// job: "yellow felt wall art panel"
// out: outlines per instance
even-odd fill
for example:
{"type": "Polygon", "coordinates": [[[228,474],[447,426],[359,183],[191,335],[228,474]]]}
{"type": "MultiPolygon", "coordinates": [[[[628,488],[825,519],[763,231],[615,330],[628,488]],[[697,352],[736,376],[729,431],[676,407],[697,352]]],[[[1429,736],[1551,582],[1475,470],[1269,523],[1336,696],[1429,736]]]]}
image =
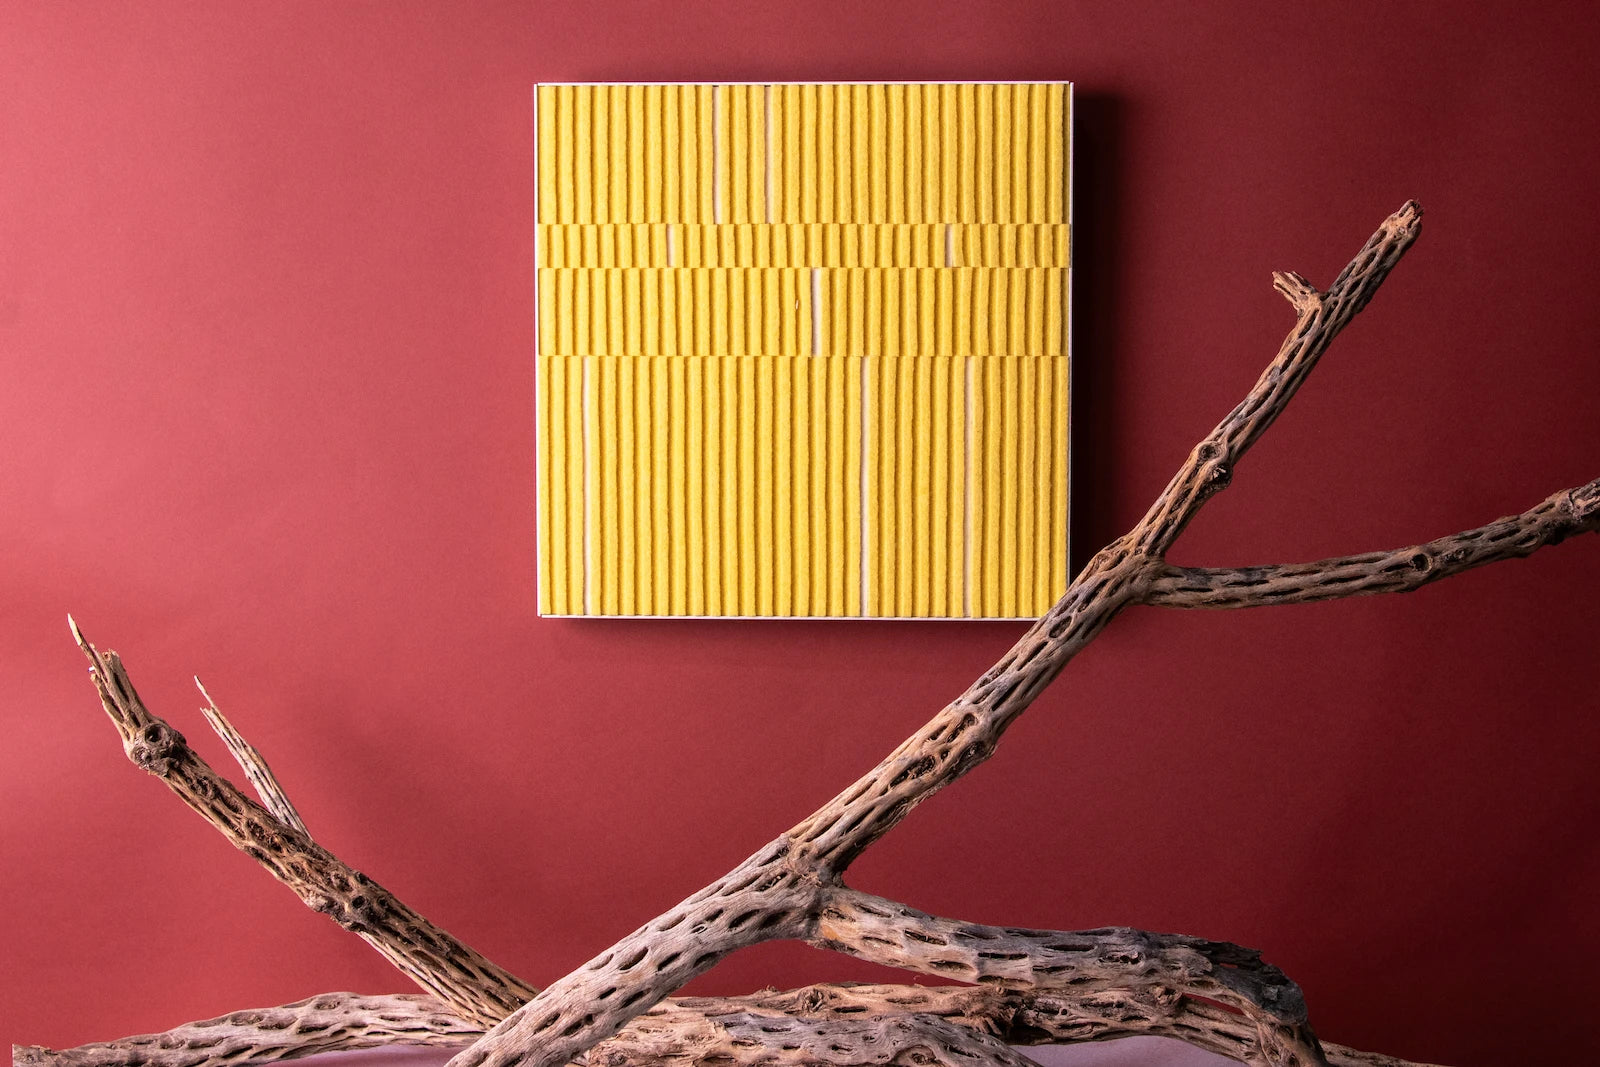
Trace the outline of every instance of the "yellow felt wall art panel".
{"type": "Polygon", "coordinates": [[[544,85],[537,87],[537,412],[539,612],[544,616],[1026,618],[1044,612],[1066,586],[1069,473],[1071,206],[1071,86],[1063,83],[544,85]]]}

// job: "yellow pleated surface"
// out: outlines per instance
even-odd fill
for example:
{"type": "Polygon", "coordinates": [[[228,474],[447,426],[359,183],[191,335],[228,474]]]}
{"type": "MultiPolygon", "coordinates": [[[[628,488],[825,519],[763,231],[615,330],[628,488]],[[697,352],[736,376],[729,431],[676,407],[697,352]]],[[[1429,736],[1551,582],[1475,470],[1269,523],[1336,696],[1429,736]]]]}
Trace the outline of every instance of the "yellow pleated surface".
{"type": "Polygon", "coordinates": [[[1067,586],[1071,86],[1062,83],[902,84],[540,85],[537,94],[538,512],[541,615],[949,618],[1022,618],[1043,614],[1067,586]]]}

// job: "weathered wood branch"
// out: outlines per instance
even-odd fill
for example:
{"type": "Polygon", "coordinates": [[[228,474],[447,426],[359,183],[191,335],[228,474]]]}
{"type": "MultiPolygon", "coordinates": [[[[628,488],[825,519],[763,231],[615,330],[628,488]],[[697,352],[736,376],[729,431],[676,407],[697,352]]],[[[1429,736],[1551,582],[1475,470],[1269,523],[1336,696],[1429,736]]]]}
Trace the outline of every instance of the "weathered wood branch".
{"type": "MultiPolygon", "coordinates": [[[[1206,1003],[1144,991],[1139,993],[1047,986],[1031,990],[983,986],[820,985],[741,997],[668,998],[589,1052],[590,1067],[852,1067],[882,1063],[934,1063],[978,1067],[954,1047],[994,1061],[1000,1046],[1065,1044],[1133,1036],[1165,1036],[1244,1062],[1260,1062],[1256,1032],[1246,1019],[1206,1003]]],[[[453,1014],[443,1002],[426,995],[367,996],[331,992],[283,1007],[242,1011],[166,1031],[58,1051],[32,1046],[13,1046],[14,1067],[244,1067],[313,1054],[396,1044],[458,1048],[481,1034],[482,1028],[453,1014]]],[[[1325,1044],[1334,1067],[1422,1067],[1405,1061],[1325,1044]]]]}
{"type": "Polygon", "coordinates": [[[163,1032],[57,1050],[33,1046],[13,1046],[13,1067],[240,1067],[315,1054],[390,1045],[460,1045],[482,1034],[483,1026],[466,1019],[435,997],[423,994],[367,996],[343,992],[320,995],[279,1007],[238,1011],[216,1018],[190,1023],[163,1032]]]}
{"type": "Polygon", "coordinates": [[[1279,969],[1263,961],[1259,953],[1234,944],[1119,927],[1076,932],[1004,928],[935,917],[890,900],[843,888],[830,893],[821,909],[815,945],[887,965],[995,988],[1069,990],[1077,996],[1147,994],[1152,1000],[1200,998],[1224,1004],[1256,1027],[1253,1053],[1261,1062],[1312,1064],[1321,1062],[1320,1045],[1309,1027],[1302,990],[1279,969]]]}
{"type": "Polygon", "coordinates": [[[263,804],[281,823],[310,837],[304,822],[259,751],[244,738],[223,715],[201,681],[197,676],[194,682],[207,703],[201,710],[208,722],[238,763],[263,804]]]}
{"type": "Polygon", "coordinates": [[[99,652],[72,623],[73,635],[91,664],[91,676],[104,707],[122,737],[125,753],[133,763],[161,779],[174,793],[234,844],[294,891],[308,905],[367,941],[406,975],[450,1005],[460,1016],[491,1026],[533,995],[532,988],[419,915],[366,875],[350,867],[312,840],[303,830],[287,824],[219,775],[189,747],[183,735],[146,709],[115,652],[99,652]]]}
{"type": "Polygon", "coordinates": [[[1421,207],[1410,201],[1382,224],[1324,294],[1295,274],[1276,274],[1274,283],[1296,309],[1297,322],[1249,394],[1195,449],[1135,528],[1092,558],[1054,607],[990,670],[864,777],[724,877],[550,986],[451,1061],[451,1067],[559,1067],[621,1028],[627,1021],[737,948],[781,937],[815,938],[820,906],[852,860],[929,797],[988,758],[1010,724],[1122,608],[1143,599],[1150,583],[1165,565],[1162,556],[1207,499],[1229,483],[1235,464],[1280,413],[1331,342],[1368,301],[1420,232],[1421,207]]]}
{"type": "MultiPolygon", "coordinates": [[[[1319,1062],[1297,986],[1251,951],[1228,943],[1124,929],[1072,932],[1004,929],[931,916],[901,904],[836,885],[828,888],[817,910],[820,928],[814,943],[888,965],[1007,988],[1049,983],[1070,988],[1075,996],[1111,997],[1123,1005],[1168,1002],[1175,996],[1202,997],[1225,1003],[1256,1026],[1254,1049],[1291,1049],[1301,1063],[1319,1062]]],[[[73,624],[75,636],[90,658],[92,674],[116,683],[110,707],[114,721],[142,722],[145,741],[156,723],[171,731],[139,698],[118,655],[97,650],[73,624]]],[[[224,718],[207,695],[210,720],[267,801],[294,810],[263,758],[224,718]]],[[[410,966],[406,973],[422,972],[430,983],[462,985],[464,980],[427,953],[417,953],[413,941],[390,930],[391,952],[403,954],[410,966]]],[[[368,1030],[355,1023],[335,1027],[326,1017],[327,1001],[310,1006],[323,1013],[302,1028],[316,1037],[311,1050],[329,1049],[329,1030],[338,1030],[368,1044],[368,1030]]],[[[299,843],[306,832],[285,827],[280,859],[291,869],[319,858],[299,843]]],[[[189,752],[194,761],[181,776],[169,766],[167,780],[205,780],[211,770],[189,752]]],[[[98,1056],[120,1046],[139,1058],[147,1039],[100,1047],[98,1056]]],[[[175,1057],[194,1056],[186,1037],[180,1034],[163,1039],[176,1045],[175,1057]]],[[[487,981],[475,988],[485,1000],[504,994],[504,987],[487,981]]],[[[282,1031],[284,1009],[275,1009],[264,1028],[282,1031]]],[[[288,1046],[268,1042],[265,1058],[284,1058],[288,1046]]],[[[218,1032],[213,1020],[204,1025],[207,1048],[218,1032]]],[[[361,877],[332,857],[352,881],[361,877]]],[[[494,1021],[475,1015],[478,1031],[494,1021]]],[[[1271,1062],[1297,1062],[1280,1056],[1271,1062]]]]}
{"type": "Polygon", "coordinates": [[[1571,536],[1600,529],[1600,481],[1557,492],[1520,515],[1501,518],[1482,527],[1408,547],[1304,563],[1236,568],[1163,568],[1151,582],[1144,602],[1155,605],[1184,608],[1230,608],[1302,603],[1369,594],[1407,592],[1485,564],[1527,556],[1545,546],[1557,544],[1571,536]]]}
{"type": "Polygon", "coordinates": [[[1297,322],[1253,389],[1191,453],[1136,527],[1094,556],[1055,606],[994,667],[850,788],[715,882],[537,995],[331,857],[282,811],[269,770],[218,715],[212,720],[254,782],[253,767],[273,783],[261,793],[276,817],[218,778],[140,703],[114,654],[100,654],[80,638],[101,695],[132,757],[319,909],[329,910],[426,987],[453,995],[451,1011],[479,1026],[496,1023],[449,1067],[562,1067],[584,1055],[609,1067],[686,1059],[709,1065],[914,1062],[1014,1065],[1003,1045],[973,1044],[966,1035],[1025,1043],[1031,1035],[1054,1041],[1099,1040],[1137,1033],[1169,1035],[1249,1063],[1287,1065],[1406,1063],[1320,1044],[1307,1025],[1298,988],[1256,954],[1221,942],[1108,928],[1074,935],[948,921],[847,889],[841,876],[858,855],[917,805],[988,758],[1009,725],[1124,606],[1144,603],[1189,607],[1286,603],[1405,590],[1487,562],[1523,555],[1600,524],[1600,481],[1556,494],[1524,514],[1414,548],[1282,567],[1236,569],[1171,568],[1164,555],[1207,499],[1230,483],[1237,462],[1278,417],[1332,340],[1366,304],[1419,233],[1421,209],[1411,202],[1387,219],[1325,293],[1297,274],[1279,273],[1274,286],[1292,303],[1297,322]],[[946,1032],[954,1012],[924,1010],[933,991],[885,991],[876,1007],[857,989],[827,997],[857,998],[819,1023],[816,1006],[770,1010],[748,997],[714,1008],[704,998],[663,998],[733,950],[767,940],[792,937],[886,963],[981,983],[961,996],[987,998],[991,1013],[946,1032]]]}

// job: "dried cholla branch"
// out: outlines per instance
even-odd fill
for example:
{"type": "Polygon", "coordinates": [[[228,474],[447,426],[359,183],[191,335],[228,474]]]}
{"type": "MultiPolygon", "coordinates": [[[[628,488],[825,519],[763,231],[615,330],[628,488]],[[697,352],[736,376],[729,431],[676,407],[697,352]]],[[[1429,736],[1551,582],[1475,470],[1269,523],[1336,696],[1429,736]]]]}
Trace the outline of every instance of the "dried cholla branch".
{"type": "MultiPolygon", "coordinates": [[[[1095,555],[1060,600],[991,670],[861,780],[725,876],[534,997],[452,1061],[450,1067],[562,1067],[639,1018],[664,1019],[679,1009],[661,999],[734,949],[776,938],[802,938],[871,958],[892,957],[939,972],[939,963],[970,968],[992,997],[1023,996],[1075,1021],[1036,1027],[1060,1040],[1089,1040],[1158,1031],[1248,1062],[1288,1065],[1334,1063],[1399,1064],[1406,1062],[1319,1044],[1304,1023],[1297,988],[1250,953],[1217,943],[1100,930],[1097,935],[1140,939],[1166,953],[1189,949],[1205,966],[1186,977],[1205,981],[1209,994],[1185,993],[1167,979],[1165,957],[1142,983],[1147,957],[1105,956],[1113,971],[1090,979],[1094,991],[1064,993],[1047,982],[1012,991],[1024,973],[1037,984],[1052,946],[1032,944],[1035,933],[954,924],[846,890],[840,877],[853,859],[921,802],[990,756],[1002,733],[1074,656],[1124,607],[1145,602],[1186,606],[1252,602],[1244,590],[1258,575],[1289,584],[1288,591],[1253,602],[1284,602],[1414,588],[1423,581],[1394,579],[1396,556],[1429,579],[1534,549],[1595,526],[1596,486],[1560,493],[1525,516],[1440,542],[1437,557],[1420,550],[1245,572],[1171,569],[1163,556],[1208,497],[1228,485],[1237,462],[1284,408],[1334,337],[1362,309],[1419,232],[1421,209],[1409,202],[1379,229],[1324,294],[1297,274],[1277,273],[1273,282],[1295,307],[1297,323],[1249,395],[1194,450],[1134,530],[1095,555]],[[1013,942],[1005,953],[963,946],[958,929],[994,931],[993,940],[1013,942]],[[876,908],[881,932],[870,934],[846,906],[876,908]],[[1246,973],[1230,982],[1220,972],[1236,966],[1246,973]]],[[[135,760],[173,783],[170,764],[194,760],[179,740],[175,750],[151,716],[125,724],[132,689],[114,656],[102,657],[80,640],[95,666],[96,683],[135,760]]],[[[256,851],[253,838],[173,786],[240,846],[256,851]]],[[[909,1012],[904,997],[885,997],[886,1011],[909,1012]]],[[[316,847],[301,834],[293,848],[316,847]]],[[[643,1021],[627,1032],[651,1032],[643,1021]]],[[[471,987],[471,974],[453,977],[471,987]]]]}
{"type": "Polygon", "coordinates": [[[279,1007],[238,1011],[221,1017],[190,1023],[159,1034],[143,1035],[57,1051],[34,1046],[13,1046],[13,1067],[235,1067],[242,1063],[263,1063],[320,1053],[390,1045],[461,1045],[482,1033],[482,1026],[466,1020],[435,997],[419,994],[368,996],[340,992],[320,995],[279,1007]]]}
{"type": "Polygon", "coordinates": [[[1303,563],[1230,569],[1165,567],[1151,584],[1145,603],[1178,608],[1233,608],[1298,603],[1389,592],[1406,592],[1485,564],[1528,556],[1541,547],[1557,544],[1568,537],[1600,528],[1600,479],[1586,485],[1557,492],[1526,512],[1489,523],[1485,526],[1410,547],[1303,563]]]}
{"type": "Polygon", "coordinates": [[[102,703],[122,737],[129,760],[163,780],[173,792],[239,848],[296,892],[309,907],[325,914],[372,945],[406,975],[450,1005],[462,1017],[490,1026],[533,995],[533,989],[428,921],[367,876],[341,862],[300,830],[279,819],[218,774],[190,748],[182,735],[146,709],[115,652],[98,652],[72,623],[74,637],[92,664],[91,675],[102,703]]]}
{"type": "MultiPolygon", "coordinates": [[[[1006,729],[1078,652],[1126,606],[1142,602],[1165,565],[1163,555],[1208,498],[1228,484],[1238,461],[1282,411],[1334,337],[1363,308],[1420,231],[1421,210],[1413,201],[1385,221],[1324,294],[1296,274],[1275,274],[1275,284],[1296,309],[1297,322],[1247,397],[1194,449],[1137,526],[1091,559],[1062,597],[994,667],[859,781],[719,880],[551,985],[451,1061],[450,1067],[561,1067],[735,949],[780,937],[818,938],[820,907],[852,860],[920,803],[988,758],[1006,729]]],[[[1323,1063],[1314,1037],[1304,1028],[1274,1062],[1290,1065],[1323,1063]]]]}
{"type": "MultiPolygon", "coordinates": [[[[977,1067],[958,1052],[953,1062],[945,1049],[977,1050],[985,1058],[996,1059],[999,1046],[1073,1043],[1138,1035],[1171,1037],[1238,1060],[1255,1059],[1255,1032],[1245,1020],[1202,1002],[1178,1002],[1156,996],[1050,987],[1027,990],[996,987],[917,987],[886,985],[819,985],[741,997],[697,997],[666,1000],[590,1051],[587,1062],[595,1067],[819,1067],[848,1067],[891,1062],[939,1063],[977,1067]]],[[[363,996],[351,993],[330,993],[282,1007],[239,1012],[157,1033],[59,1051],[17,1045],[13,1050],[15,1067],[227,1067],[390,1044],[460,1047],[481,1034],[481,1028],[452,1014],[444,1003],[427,995],[363,996]]],[[[1402,1060],[1360,1052],[1325,1044],[1328,1062],[1336,1067],[1421,1067],[1402,1060]]]]}
{"type": "MultiPolygon", "coordinates": [[[[1304,1004],[1297,988],[1275,968],[1262,964],[1257,953],[1228,943],[1126,930],[1075,932],[1007,930],[935,917],[842,886],[834,888],[819,911],[826,925],[816,943],[884,964],[983,983],[1013,987],[1054,980],[1080,996],[1118,991],[1130,1003],[1152,999],[1148,987],[1157,982],[1170,1002],[1175,996],[1208,997],[1228,1004],[1257,1025],[1256,1049],[1282,1044],[1304,1050],[1315,1047],[1304,1030],[1304,1004]],[[1014,962],[1031,950],[1031,964],[1014,962]]],[[[73,624],[75,634],[98,674],[105,670],[116,684],[103,689],[103,697],[114,693],[106,706],[114,721],[141,721],[148,736],[153,726],[177,733],[144,706],[115,653],[97,651],[73,624]]],[[[216,710],[213,704],[208,716],[266,799],[276,797],[289,804],[261,755],[216,710]]],[[[318,859],[300,847],[299,838],[286,833],[279,859],[290,868],[318,859]]],[[[432,985],[458,980],[424,953],[413,957],[410,973],[427,969],[432,985]]],[[[196,759],[192,774],[200,778],[211,771],[196,759]]]]}
{"type": "Polygon", "coordinates": [[[247,741],[223,715],[201,681],[197,676],[194,683],[206,701],[206,706],[201,709],[214,731],[221,739],[239,764],[264,805],[280,822],[310,838],[309,833],[301,817],[258,750],[247,741]]]}

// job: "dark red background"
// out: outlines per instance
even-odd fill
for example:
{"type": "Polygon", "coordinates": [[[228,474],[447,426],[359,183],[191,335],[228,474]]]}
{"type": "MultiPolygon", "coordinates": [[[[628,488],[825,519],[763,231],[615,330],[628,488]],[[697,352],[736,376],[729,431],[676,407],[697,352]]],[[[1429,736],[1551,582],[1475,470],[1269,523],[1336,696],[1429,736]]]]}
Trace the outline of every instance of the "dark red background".
{"type": "MultiPolygon", "coordinates": [[[[1192,443],[1242,396],[1292,320],[1267,275],[1290,267],[1325,285],[1384,216],[1414,196],[1428,209],[1423,239],[1174,554],[1178,562],[1224,564],[1306,558],[1426,539],[1510,512],[1600,474],[1600,314],[1595,297],[1600,26],[1588,5],[676,3],[6,4],[0,13],[0,965],[4,1038],[64,1046],[335,989],[398,990],[407,984],[363,945],[313,914],[123,759],[64,625],[71,609],[94,641],[123,650],[145,697],[220,764],[189,679],[194,672],[270,759],[323,842],[488,955],[536,983],[554,978],[743,858],[868,767],[1002,653],[1021,627],[992,624],[545,621],[535,617],[531,84],[543,80],[1073,79],[1077,84],[1076,559],[1135,521],[1192,443]]],[[[1131,924],[1258,945],[1304,984],[1318,1029],[1332,1040],[1457,1065],[1590,1060],[1600,872],[1596,650],[1600,539],[1588,538],[1408,596],[1248,613],[1128,612],[1075,663],[980,771],[931,802],[855,866],[851,882],[954,917],[1051,927],[1131,924]]],[[[699,983],[727,991],[873,973],[835,957],[785,945],[741,953],[699,983]]]]}

